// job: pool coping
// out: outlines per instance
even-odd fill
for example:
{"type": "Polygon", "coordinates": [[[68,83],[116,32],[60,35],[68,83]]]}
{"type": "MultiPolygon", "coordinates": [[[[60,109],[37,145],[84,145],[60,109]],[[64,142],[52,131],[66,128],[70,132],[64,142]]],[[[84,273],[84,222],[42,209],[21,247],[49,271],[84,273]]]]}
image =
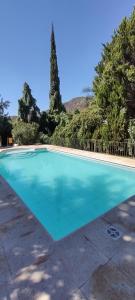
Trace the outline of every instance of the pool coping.
{"type": "Polygon", "coordinates": [[[121,165],[133,168],[135,168],[135,158],[131,158],[127,157],[118,156],[107,154],[100,153],[87,151],[85,150],[80,150],[72,148],[64,147],[54,145],[50,145],[44,144],[46,145],[38,145],[18,146],[10,147],[0,148],[0,152],[3,152],[8,150],[21,149],[28,149],[32,148],[37,149],[45,149],[53,151],[62,152],[67,154],[74,155],[87,158],[98,160],[105,162],[121,165]]]}
{"type": "MultiPolygon", "coordinates": [[[[126,265],[124,261],[127,249],[127,242],[125,242],[124,237],[127,237],[129,240],[133,238],[135,225],[134,216],[135,218],[135,195],[122,202],[122,203],[101,216],[85,225],[58,241],[54,241],[46,229],[41,224],[24,203],[23,201],[10,186],[5,179],[0,176],[0,183],[2,191],[0,195],[0,213],[7,210],[6,216],[0,224],[0,234],[1,232],[1,226],[6,226],[8,227],[11,222],[11,227],[9,231],[14,227],[18,235],[17,226],[21,226],[21,231],[25,224],[25,231],[29,233],[29,221],[26,225],[26,218],[32,220],[31,230],[33,236],[32,241],[25,237],[27,241],[25,248],[22,246],[24,252],[29,251],[30,243],[33,245],[37,240],[39,244],[42,242],[47,254],[49,258],[41,263],[39,266],[37,264],[36,272],[40,272],[41,267],[44,274],[47,264],[49,270],[53,268],[54,260],[58,260],[63,271],[60,271],[60,275],[61,279],[65,278],[66,274],[69,271],[69,278],[65,279],[65,285],[62,292],[59,297],[59,290],[56,291],[55,298],[52,295],[52,286],[55,286],[55,278],[52,279],[51,288],[43,289],[44,297],[47,293],[51,298],[50,299],[56,299],[61,300],[66,299],[73,299],[73,295],[81,295],[76,299],[91,299],[89,297],[96,293],[95,288],[95,284],[92,283],[93,277],[98,268],[108,266],[116,270],[116,277],[119,275],[126,284],[130,285],[129,281],[134,284],[133,279],[133,273],[135,276],[135,269],[131,269],[130,261],[126,265]],[[112,241],[106,232],[108,225],[114,225],[122,234],[118,240],[119,241],[112,241]],[[83,246],[86,253],[87,253],[86,258],[82,257],[81,251],[77,254],[76,253],[76,245],[82,249],[83,246]],[[79,255],[80,267],[77,265],[72,271],[72,265],[74,265],[77,255],[79,255]],[[20,211],[23,211],[23,217],[18,221],[17,216],[19,216],[20,211]],[[2,204],[4,205],[6,199],[8,203],[7,208],[3,209],[2,204]],[[89,272],[87,265],[91,265],[95,259],[95,262],[89,272]],[[81,269],[84,269],[87,275],[82,274],[81,269]],[[120,266],[121,255],[123,256],[123,260],[120,266]],[[11,219],[12,212],[15,217],[13,217],[14,221],[11,219]],[[62,298],[65,293],[67,298],[62,298]],[[35,227],[38,233],[34,233],[35,227]],[[88,252],[92,253],[90,258],[88,252]],[[15,205],[13,203],[15,198],[15,205]],[[100,241],[100,235],[102,238],[100,241]],[[70,283],[70,277],[72,278],[70,283]]],[[[8,230],[2,236],[2,248],[4,249],[5,257],[5,261],[9,269],[11,280],[5,281],[4,284],[9,286],[9,293],[13,292],[16,289],[18,289],[16,300],[20,299],[20,295],[22,287],[22,282],[16,282],[16,276],[22,272],[24,276],[35,262],[30,263],[27,268],[23,268],[23,264],[25,264],[25,258],[19,268],[11,271],[13,262],[17,259],[21,259],[21,255],[17,258],[13,256],[8,259],[8,254],[10,250],[10,236],[8,230]]],[[[36,146],[36,149],[40,149],[45,148],[49,150],[59,151],[75,155],[82,154],[82,150],[67,149],[63,149],[63,147],[55,147],[45,145],[44,147],[36,146]]],[[[36,291],[35,290],[35,283],[33,282],[29,289],[29,293],[34,297],[30,299],[40,299],[40,297],[34,298],[37,293],[42,290],[42,285],[44,280],[43,277],[36,291]]],[[[20,243],[20,238],[17,234],[13,239],[17,245],[20,243]]],[[[109,288],[112,288],[111,294],[114,294],[114,282],[109,284],[109,288]]],[[[30,257],[30,260],[40,260],[40,253],[37,257],[30,257]]],[[[135,250],[131,242],[129,246],[129,253],[133,247],[133,254],[135,250]]],[[[87,156],[83,152],[83,157],[93,158],[91,154],[87,156]]],[[[106,162],[116,163],[112,159],[106,162]]],[[[100,158],[103,162],[104,157],[100,158]]],[[[124,164],[118,163],[125,166],[125,159],[124,164]]],[[[121,289],[120,284],[118,289],[121,289]]],[[[1,285],[1,278],[0,280],[0,287],[1,285]]],[[[22,297],[21,300],[26,299],[22,297]]]]}

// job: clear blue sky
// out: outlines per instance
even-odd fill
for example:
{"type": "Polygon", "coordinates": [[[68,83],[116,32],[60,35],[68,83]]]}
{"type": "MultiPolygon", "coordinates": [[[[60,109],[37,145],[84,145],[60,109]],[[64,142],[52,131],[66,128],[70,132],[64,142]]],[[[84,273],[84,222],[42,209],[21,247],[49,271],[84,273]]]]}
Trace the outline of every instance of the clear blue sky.
{"type": "Polygon", "coordinates": [[[0,0],[0,93],[4,98],[11,101],[9,111],[11,115],[16,114],[18,105],[17,100],[22,96],[22,88],[24,81],[28,82],[32,90],[33,96],[37,99],[39,107],[44,110],[49,106],[49,86],[50,66],[49,62],[50,56],[50,40],[51,22],[54,22],[60,80],[61,84],[61,92],[63,101],[69,100],[73,97],[82,95],[82,88],[92,85],[92,81],[94,76],[94,68],[101,56],[102,44],[110,40],[113,30],[116,29],[124,16],[129,16],[135,4],[135,0],[0,0]]]}

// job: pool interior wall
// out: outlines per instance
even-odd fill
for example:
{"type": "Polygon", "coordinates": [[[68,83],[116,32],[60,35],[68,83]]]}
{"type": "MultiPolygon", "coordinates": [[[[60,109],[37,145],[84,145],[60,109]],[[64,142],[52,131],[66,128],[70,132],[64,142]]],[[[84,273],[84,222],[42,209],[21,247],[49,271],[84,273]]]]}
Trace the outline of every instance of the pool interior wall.
{"type": "Polygon", "coordinates": [[[66,236],[82,226],[88,223],[98,217],[120,203],[127,198],[135,194],[135,172],[133,169],[124,167],[116,166],[112,164],[105,163],[94,160],[83,159],[79,157],[67,155],[58,152],[42,150],[31,151],[17,151],[11,154],[9,153],[0,153],[0,175],[2,175],[21,198],[42,224],[48,231],[54,240],[58,240],[66,236]]]}

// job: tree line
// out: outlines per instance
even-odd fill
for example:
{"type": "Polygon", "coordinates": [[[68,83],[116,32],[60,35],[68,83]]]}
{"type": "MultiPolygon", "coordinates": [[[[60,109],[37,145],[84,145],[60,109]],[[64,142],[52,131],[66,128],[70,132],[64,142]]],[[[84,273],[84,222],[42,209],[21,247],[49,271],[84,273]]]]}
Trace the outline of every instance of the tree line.
{"type": "Polygon", "coordinates": [[[18,112],[18,117],[15,121],[11,122],[12,134],[15,142],[19,144],[24,144],[37,142],[46,143],[53,143],[58,145],[73,146],[77,145],[83,149],[87,149],[88,145],[87,140],[98,140],[107,145],[110,141],[117,142],[129,141],[135,143],[135,8],[130,17],[123,19],[119,27],[113,34],[111,41],[102,46],[103,48],[100,61],[96,67],[96,75],[93,82],[92,90],[94,96],[89,100],[88,98],[89,106],[85,109],[71,114],[67,113],[61,99],[60,88],[60,84],[57,59],[55,38],[53,25],[52,27],[51,38],[50,73],[50,106],[48,111],[41,112],[37,105],[37,101],[33,97],[29,85],[25,82],[23,90],[23,96],[18,102],[19,107],[18,112]]]}

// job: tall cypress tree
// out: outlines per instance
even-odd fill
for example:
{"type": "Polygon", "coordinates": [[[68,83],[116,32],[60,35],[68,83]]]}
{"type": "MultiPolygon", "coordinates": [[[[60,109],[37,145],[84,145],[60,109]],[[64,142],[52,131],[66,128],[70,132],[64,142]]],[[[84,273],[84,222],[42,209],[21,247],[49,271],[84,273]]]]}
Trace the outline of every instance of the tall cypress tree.
{"type": "Polygon", "coordinates": [[[50,96],[50,112],[55,112],[55,111],[59,113],[64,110],[64,106],[62,104],[60,90],[60,82],[58,72],[57,56],[56,51],[56,47],[54,31],[53,25],[52,24],[51,41],[51,48],[50,65],[50,93],[49,98],[50,96]]]}

